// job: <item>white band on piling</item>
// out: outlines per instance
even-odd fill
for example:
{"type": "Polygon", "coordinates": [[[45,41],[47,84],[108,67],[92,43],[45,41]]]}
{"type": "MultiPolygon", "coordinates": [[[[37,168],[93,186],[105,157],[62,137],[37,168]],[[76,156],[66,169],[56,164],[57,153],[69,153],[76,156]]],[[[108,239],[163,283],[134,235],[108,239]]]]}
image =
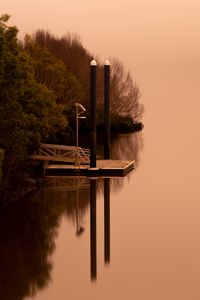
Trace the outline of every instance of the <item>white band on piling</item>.
{"type": "Polygon", "coordinates": [[[110,61],[108,60],[107,59],[104,63],[104,65],[110,65],[110,61]]]}
{"type": "Polygon", "coordinates": [[[92,60],[90,64],[92,66],[97,66],[97,62],[94,60],[92,60]]]}

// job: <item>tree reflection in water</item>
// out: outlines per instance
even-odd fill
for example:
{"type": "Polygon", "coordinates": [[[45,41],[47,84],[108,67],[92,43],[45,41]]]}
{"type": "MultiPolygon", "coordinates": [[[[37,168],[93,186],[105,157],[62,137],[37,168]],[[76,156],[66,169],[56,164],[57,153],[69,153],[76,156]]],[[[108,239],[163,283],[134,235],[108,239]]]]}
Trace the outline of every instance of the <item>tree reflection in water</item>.
{"type": "MultiPolygon", "coordinates": [[[[76,223],[76,191],[64,191],[52,193],[52,190],[41,190],[36,192],[32,193],[8,207],[0,215],[0,299],[9,300],[18,300],[22,299],[26,296],[34,296],[38,289],[42,289],[48,284],[51,279],[52,262],[50,258],[55,248],[55,239],[57,235],[61,216],[65,215],[76,223]]],[[[79,204],[79,218],[83,215],[89,204],[89,187],[81,191],[81,200],[79,204]]]]}
{"type": "Polygon", "coordinates": [[[6,211],[4,210],[0,217],[0,262],[1,266],[0,271],[0,298],[5,300],[22,299],[28,295],[34,295],[38,290],[46,286],[50,279],[50,272],[53,267],[49,258],[55,248],[54,239],[57,233],[58,222],[54,210],[47,206],[37,194],[32,197],[22,199],[11,206],[6,211]]]}
{"type": "MultiPolygon", "coordinates": [[[[90,218],[91,232],[91,280],[97,279],[96,244],[96,199],[97,195],[104,193],[104,260],[106,264],[110,262],[110,194],[119,190],[123,184],[123,180],[117,179],[102,179],[89,181],[87,178],[54,178],[48,182],[47,187],[29,194],[5,209],[0,214],[0,299],[9,300],[19,300],[23,299],[27,296],[34,296],[38,290],[45,288],[51,280],[51,271],[53,267],[51,260],[52,254],[55,248],[55,239],[59,230],[60,219],[63,215],[73,223],[76,227],[77,236],[84,233],[81,222],[90,205],[91,220],[90,218]]],[[[121,155],[126,155],[126,159],[135,159],[138,164],[139,158],[139,151],[142,145],[141,139],[138,135],[130,140],[130,136],[124,135],[120,138],[121,142],[116,141],[112,150],[112,158],[124,159],[121,155]]]]}
{"type": "Polygon", "coordinates": [[[139,163],[140,159],[140,153],[143,148],[143,143],[142,132],[135,132],[137,133],[129,134],[124,134],[118,135],[118,138],[117,138],[112,141],[111,148],[111,157],[112,159],[131,160],[135,160],[135,166],[137,167],[139,163]]]}

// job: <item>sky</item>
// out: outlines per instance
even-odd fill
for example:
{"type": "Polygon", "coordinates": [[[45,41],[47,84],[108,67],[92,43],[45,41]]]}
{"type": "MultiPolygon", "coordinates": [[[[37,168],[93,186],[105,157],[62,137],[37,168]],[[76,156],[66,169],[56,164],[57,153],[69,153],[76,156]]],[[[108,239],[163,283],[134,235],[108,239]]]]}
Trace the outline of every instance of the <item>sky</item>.
{"type": "Polygon", "coordinates": [[[45,29],[56,35],[61,36],[68,32],[78,34],[83,44],[94,56],[99,58],[103,61],[111,57],[117,57],[131,73],[141,92],[141,101],[144,105],[146,112],[144,116],[145,121],[157,123],[162,120],[162,113],[168,111],[166,118],[176,119],[181,104],[184,114],[178,116],[184,120],[187,116],[187,103],[191,98],[194,103],[194,109],[190,113],[194,114],[194,119],[199,109],[198,103],[199,97],[200,51],[200,0],[194,0],[108,0],[75,0],[71,1],[61,0],[0,0],[0,13],[7,13],[11,15],[10,24],[17,25],[20,39],[27,33],[31,34],[38,29],[45,29]]]}
{"type": "Polygon", "coordinates": [[[132,0],[120,0],[116,1],[110,0],[83,0],[76,0],[72,1],[60,0],[0,0],[0,12],[9,14],[12,16],[10,24],[15,24],[20,31],[19,38],[23,37],[25,33],[31,33],[38,29],[46,29],[57,35],[62,35],[67,32],[76,33],[80,36],[84,45],[92,53],[99,56],[102,60],[111,57],[118,57],[130,70],[134,75],[140,77],[145,72],[147,75],[148,69],[160,67],[169,68],[169,62],[179,66],[183,62],[194,68],[199,61],[200,43],[199,29],[200,27],[200,2],[197,0],[132,0]]]}
{"type": "MultiPolygon", "coordinates": [[[[19,38],[22,39],[26,33],[30,34],[39,29],[45,29],[56,35],[61,36],[68,32],[78,34],[84,46],[96,57],[100,58],[102,62],[111,57],[117,57],[131,73],[135,82],[139,87],[141,96],[140,101],[144,104],[145,112],[143,119],[148,128],[149,123],[156,131],[158,122],[167,128],[169,119],[181,125],[190,116],[195,123],[199,118],[198,113],[200,109],[199,98],[200,98],[199,85],[200,63],[200,0],[194,0],[108,0],[75,0],[71,1],[63,0],[0,0],[0,13],[7,13],[11,15],[10,24],[16,25],[19,30],[19,38]],[[188,105],[189,101],[193,105],[188,105]]],[[[180,128],[175,129],[180,132],[180,128]]]]}

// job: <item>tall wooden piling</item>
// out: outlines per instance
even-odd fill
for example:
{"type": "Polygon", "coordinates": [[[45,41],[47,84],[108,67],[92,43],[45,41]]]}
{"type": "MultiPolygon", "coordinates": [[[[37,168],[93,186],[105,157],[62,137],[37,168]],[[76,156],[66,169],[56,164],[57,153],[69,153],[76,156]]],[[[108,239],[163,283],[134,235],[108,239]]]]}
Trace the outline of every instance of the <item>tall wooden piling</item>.
{"type": "Polygon", "coordinates": [[[110,159],[110,62],[107,60],[106,59],[104,66],[104,159],[110,159]]]}
{"type": "Polygon", "coordinates": [[[95,60],[92,60],[90,64],[90,168],[96,168],[96,74],[97,64],[95,60]]]}

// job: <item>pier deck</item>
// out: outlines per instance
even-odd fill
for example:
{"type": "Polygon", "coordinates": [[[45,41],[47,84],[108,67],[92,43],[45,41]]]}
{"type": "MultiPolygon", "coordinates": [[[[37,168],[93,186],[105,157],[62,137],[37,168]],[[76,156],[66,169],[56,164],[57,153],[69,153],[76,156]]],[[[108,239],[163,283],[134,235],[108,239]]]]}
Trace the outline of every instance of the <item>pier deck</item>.
{"type": "Polygon", "coordinates": [[[91,177],[101,177],[105,176],[120,177],[127,175],[128,173],[134,169],[134,161],[120,160],[97,160],[97,167],[95,168],[90,168],[90,166],[86,165],[82,165],[76,166],[72,164],[49,164],[45,169],[45,174],[46,176],[50,176],[75,175],[81,175],[91,177]]]}

